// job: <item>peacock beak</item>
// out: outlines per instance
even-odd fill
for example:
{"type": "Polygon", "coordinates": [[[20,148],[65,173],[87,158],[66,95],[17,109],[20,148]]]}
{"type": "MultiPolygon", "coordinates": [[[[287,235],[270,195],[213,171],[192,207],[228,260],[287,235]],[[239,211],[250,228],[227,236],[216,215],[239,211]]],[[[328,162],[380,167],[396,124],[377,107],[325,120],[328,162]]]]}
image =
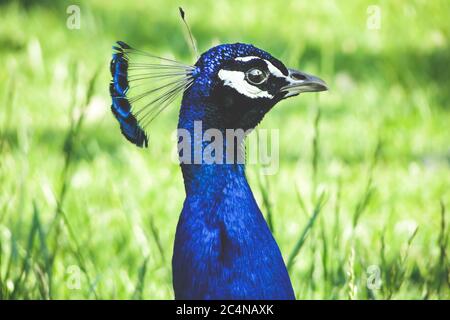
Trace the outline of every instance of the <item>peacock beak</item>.
{"type": "Polygon", "coordinates": [[[329,90],[327,84],[321,79],[315,76],[299,71],[292,69],[288,69],[289,74],[286,78],[289,84],[284,86],[279,90],[282,92],[286,92],[284,98],[294,96],[304,92],[317,92],[329,90]]]}

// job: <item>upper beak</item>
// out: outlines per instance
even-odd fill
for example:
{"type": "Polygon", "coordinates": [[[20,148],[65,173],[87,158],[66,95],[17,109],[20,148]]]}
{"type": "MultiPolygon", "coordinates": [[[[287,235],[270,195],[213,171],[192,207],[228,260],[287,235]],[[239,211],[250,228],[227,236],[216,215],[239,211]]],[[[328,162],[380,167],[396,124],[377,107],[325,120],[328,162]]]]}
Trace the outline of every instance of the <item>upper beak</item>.
{"type": "Polygon", "coordinates": [[[281,92],[286,92],[285,98],[292,96],[297,95],[304,92],[317,92],[324,91],[328,90],[328,86],[323,80],[315,76],[299,71],[292,69],[288,69],[289,73],[288,77],[286,78],[289,84],[285,86],[280,89],[281,92]]]}

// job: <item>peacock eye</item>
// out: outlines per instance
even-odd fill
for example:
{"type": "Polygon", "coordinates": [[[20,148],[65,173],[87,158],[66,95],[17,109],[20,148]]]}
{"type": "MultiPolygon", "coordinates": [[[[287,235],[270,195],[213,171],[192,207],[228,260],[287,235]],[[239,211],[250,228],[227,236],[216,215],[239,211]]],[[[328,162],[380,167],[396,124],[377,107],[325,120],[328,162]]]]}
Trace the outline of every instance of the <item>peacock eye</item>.
{"type": "Polygon", "coordinates": [[[263,71],[259,69],[255,68],[253,68],[246,72],[246,79],[252,84],[253,84],[257,85],[263,83],[267,78],[267,74],[263,71]]]}

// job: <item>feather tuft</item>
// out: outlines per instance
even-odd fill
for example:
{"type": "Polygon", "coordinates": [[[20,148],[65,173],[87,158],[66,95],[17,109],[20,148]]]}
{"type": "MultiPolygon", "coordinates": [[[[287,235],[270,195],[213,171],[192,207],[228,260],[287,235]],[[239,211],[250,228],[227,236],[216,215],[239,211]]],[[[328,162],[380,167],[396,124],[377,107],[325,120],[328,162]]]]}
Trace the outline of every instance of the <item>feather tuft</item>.
{"type": "Polygon", "coordinates": [[[174,60],[159,57],[133,48],[120,40],[113,47],[113,53],[110,68],[112,79],[110,86],[110,93],[112,100],[111,110],[118,121],[123,135],[131,142],[140,147],[148,147],[148,137],[145,129],[153,120],[183,92],[191,85],[196,75],[196,67],[182,64],[174,60]]]}

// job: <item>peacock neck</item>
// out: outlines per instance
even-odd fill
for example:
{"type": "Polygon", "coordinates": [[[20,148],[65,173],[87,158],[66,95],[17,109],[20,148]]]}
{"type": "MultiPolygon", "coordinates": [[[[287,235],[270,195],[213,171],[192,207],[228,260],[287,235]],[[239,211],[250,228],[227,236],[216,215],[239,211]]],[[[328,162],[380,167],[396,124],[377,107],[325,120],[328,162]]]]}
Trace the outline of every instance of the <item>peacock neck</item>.
{"type": "Polygon", "coordinates": [[[186,192],[186,196],[177,226],[173,258],[173,280],[176,299],[295,299],[291,283],[279,249],[257,204],[246,178],[243,160],[244,151],[242,142],[230,148],[230,140],[224,139],[215,145],[223,147],[224,153],[212,152],[209,139],[205,139],[208,130],[215,129],[217,134],[224,135],[229,127],[208,114],[214,106],[195,96],[184,94],[178,126],[179,142],[185,141],[181,145],[188,148],[179,151],[181,166],[186,192]],[[207,155],[214,155],[214,159],[210,159],[207,155]],[[227,163],[230,158],[236,162],[227,163]],[[199,121],[202,125],[199,131],[199,121]]]}
{"type": "MultiPolygon", "coordinates": [[[[184,158],[180,163],[183,176],[186,193],[188,197],[192,195],[202,194],[204,196],[211,193],[220,193],[225,189],[249,189],[245,173],[245,164],[236,161],[236,159],[244,158],[245,151],[239,146],[232,151],[232,156],[227,155],[227,147],[226,143],[215,145],[217,150],[223,148],[223,154],[217,151],[212,151],[210,142],[200,141],[200,137],[192,136],[196,138],[190,143],[191,151],[191,162],[186,162],[184,158]]],[[[190,152],[185,150],[182,152],[190,152]]]]}
{"type": "Polygon", "coordinates": [[[244,141],[246,133],[243,129],[238,129],[230,127],[221,119],[211,116],[219,106],[215,106],[209,99],[201,93],[205,92],[193,87],[183,98],[180,113],[178,127],[178,148],[180,163],[183,175],[186,192],[188,197],[197,193],[214,192],[219,192],[225,188],[242,188],[249,189],[245,174],[245,150],[244,141]]]}

